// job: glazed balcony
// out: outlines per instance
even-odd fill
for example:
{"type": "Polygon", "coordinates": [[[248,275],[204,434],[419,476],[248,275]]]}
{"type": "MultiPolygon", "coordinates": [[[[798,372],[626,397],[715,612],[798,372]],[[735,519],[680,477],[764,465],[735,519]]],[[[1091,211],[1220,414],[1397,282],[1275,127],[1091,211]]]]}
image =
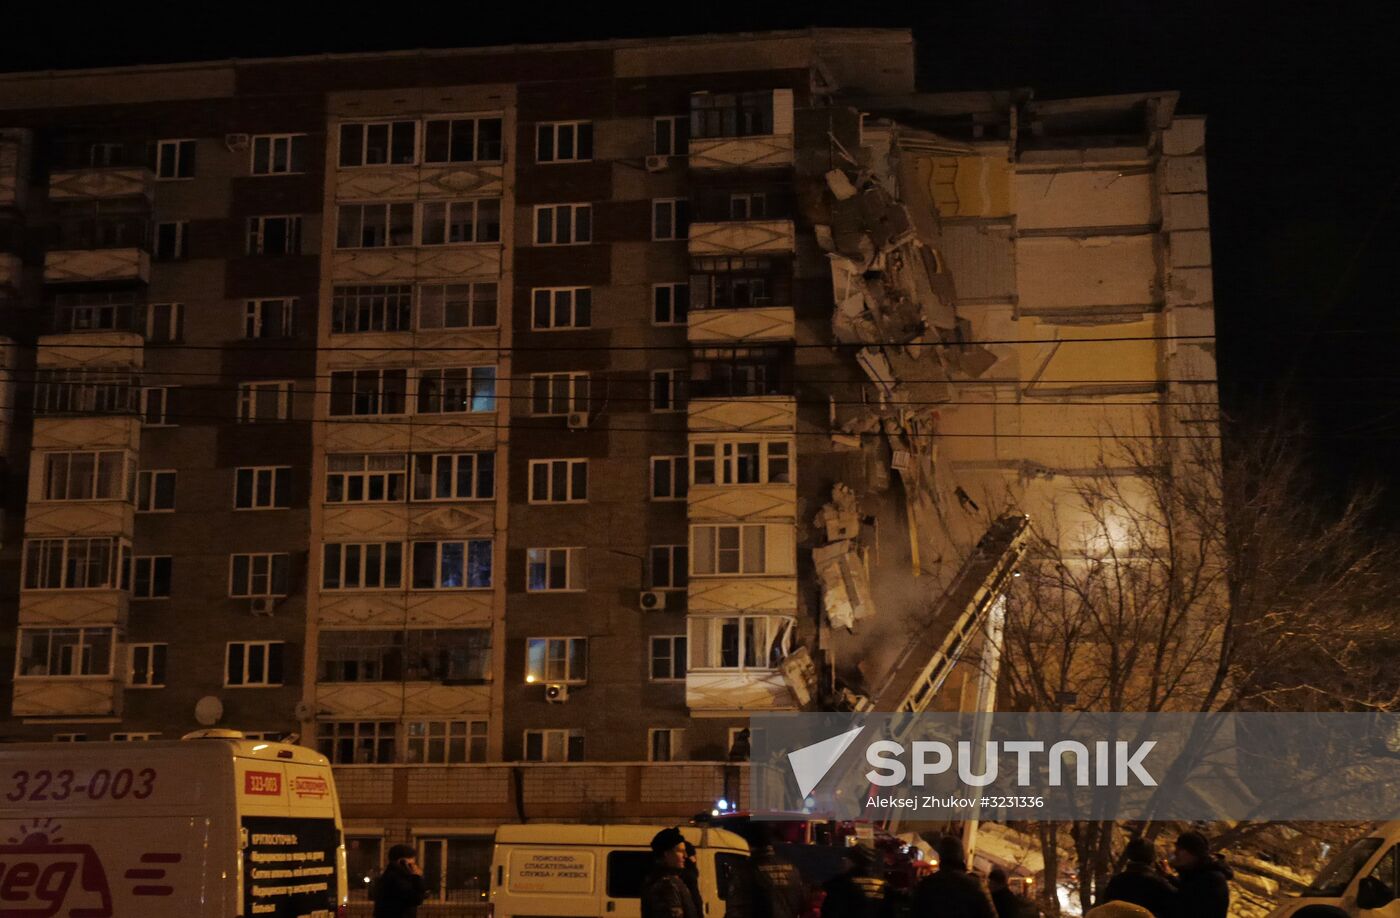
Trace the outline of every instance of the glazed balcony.
{"type": "Polygon", "coordinates": [[[155,180],[148,146],[142,143],[81,141],[62,143],[53,148],[54,168],[50,174],[49,199],[56,202],[127,198],[144,198],[149,200],[153,197],[155,180]]]}
{"type": "Polygon", "coordinates": [[[149,242],[149,222],[144,216],[123,215],[62,220],[58,225],[56,237],[45,255],[44,282],[50,284],[113,282],[148,282],[150,267],[149,242]]]}

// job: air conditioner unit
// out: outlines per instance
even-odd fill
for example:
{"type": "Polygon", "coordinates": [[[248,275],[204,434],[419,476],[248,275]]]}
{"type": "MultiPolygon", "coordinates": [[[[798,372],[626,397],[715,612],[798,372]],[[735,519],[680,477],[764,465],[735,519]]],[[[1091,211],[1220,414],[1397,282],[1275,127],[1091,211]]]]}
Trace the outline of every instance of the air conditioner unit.
{"type": "Polygon", "coordinates": [[[569,697],[569,686],[562,684],[547,684],[545,691],[545,700],[551,703],[562,703],[567,701],[569,697]]]}
{"type": "Polygon", "coordinates": [[[249,135],[245,133],[231,133],[225,135],[225,145],[228,150],[234,152],[247,150],[250,142],[249,135]]]}
{"type": "Polygon", "coordinates": [[[653,611],[666,609],[667,605],[667,596],[665,592],[657,591],[642,591],[639,597],[639,608],[644,611],[653,611]]]}
{"type": "Polygon", "coordinates": [[[669,167],[670,155],[647,155],[645,162],[647,171],[652,172],[660,172],[669,167]]]}
{"type": "Polygon", "coordinates": [[[589,413],[585,411],[570,412],[567,417],[567,425],[569,429],[586,429],[589,425],[589,413]]]}
{"type": "Polygon", "coordinates": [[[255,597],[250,600],[250,609],[253,615],[267,616],[271,616],[275,610],[276,601],[274,597],[255,597]]]}

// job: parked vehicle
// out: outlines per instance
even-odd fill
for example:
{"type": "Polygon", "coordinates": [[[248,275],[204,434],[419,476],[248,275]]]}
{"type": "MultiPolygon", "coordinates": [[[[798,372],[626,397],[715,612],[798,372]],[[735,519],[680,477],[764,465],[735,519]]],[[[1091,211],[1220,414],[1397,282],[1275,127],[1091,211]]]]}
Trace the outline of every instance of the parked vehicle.
{"type": "Polygon", "coordinates": [[[1270,918],[1400,918],[1400,841],[1400,819],[1382,824],[1341,851],[1324,866],[1313,881],[1300,895],[1280,905],[1270,914],[1270,918]]]}

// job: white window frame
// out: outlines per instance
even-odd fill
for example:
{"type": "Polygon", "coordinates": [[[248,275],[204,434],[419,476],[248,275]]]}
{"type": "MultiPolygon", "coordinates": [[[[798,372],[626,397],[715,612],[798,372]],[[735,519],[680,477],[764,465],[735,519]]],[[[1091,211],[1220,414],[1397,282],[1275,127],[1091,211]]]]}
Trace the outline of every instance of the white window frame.
{"type": "Polygon", "coordinates": [[[525,683],[533,685],[566,684],[571,685],[587,684],[588,679],[589,657],[589,641],[587,637],[574,635],[566,636],[551,635],[528,637],[526,642],[525,683]],[[574,648],[582,648],[577,655],[581,662],[582,673],[573,672],[574,648]],[[543,655],[540,660],[542,666],[537,666],[531,658],[542,650],[543,655]],[[556,668],[556,664],[562,665],[562,669],[556,668]]]}
{"type": "Polygon", "coordinates": [[[585,202],[534,205],[531,235],[535,246],[543,247],[581,245],[587,245],[593,243],[593,225],[592,204],[585,202]],[[565,217],[568,228],[567,238],[561,238],[563,234],[558,232],[561,217],[565,217]],[[546,210],[550,213],[549,232],[545,232],[541,217],[546,210]],[[580,227],[585,230],[581,234],[580,227]]]}
{"type": "Polygon", "coordinates": [[[530,414],[534,417],[564,417],[569,414],[588,410],[591,386],[590,374],[586,371],[557,371],[545,373],[532,373],[530,377],[530,414]],[[566,405],[563,410],[556,410],[556,395],[554,391],[556,383],[562,379],[567,382],[566,405]],[[539,410],[540,401],[536,391],[541,382],[546,386],[545,400],[546,410],[539,410]]]}
{"type": "Polygon", "coordinates": [[[525,730],[522,746],[522,761],[548,762],[569,762],[587,760],[582,756],[576,759],[571,757],[569,752],[572,740],[577,739],[582,745],[585,741],[585,734],[582,729],[541,729],[525,730]],[[540,739],[541,753],[540,758],[529,758],[530,738],[537,735],[540,739]],[[551,755],[551,748],[557,742],[560,756],[551,755]]]}
{"type": "Polygon", "coordinates": [[[686,633],[672,635],[654,635],[649,638],[648,681],[657,682],[684,682],[688,663],[686,633]],[[657,662],[664,659],[668,661],[667,666],[671,675],[657,676],[657,662]]]}
{"type": "Polygon", "coordinates": [[[413,414],[428,416],[494,413],[497,409],[497,395],[498,369],[495,365],[470,365],[464,366],[419,368],[414,375],[413,414]],[[446,388],[441,386],[437,399],[438,408],[434,411],[423,406],[423,382],[436,376],[440,381],[447,379],[447,374],[465,373],[462,379],[466,394],[465,407],[449,411],[446,388]],[[490,371],[489,395],[478,391],[487,386],[486,371],[490,371]]]}
{"type": "MultiPolygon", "coordinates": [[[[110,680],[116,671],[115,663],[118,640],[116,629],[111,626],[46,626],[40,627],[20,626],[17,630],[17,637],[14,678],[30,680],[110,680]],[[77,632],[78,643],[72,646],[77,648],[77,672],[30,674],[22,672],[25,638],[36,632],[58,632],[77,632]],[[107,632],[108,650],[105,669],[82,673],[81,657],[87,656],[90,664],[101,664],[100,660],[93,659],[87,652],[92,646],[88,641],[88,634],[98,632],[107,632]]],[[[51,647],[47,655],[51,657],[53,652],[51,647]]],[[[70,665],[74,658],[70,657],[70,665]]],[[[45,669],[49,668],[46,661],[45,669]]]]}
{"type": "Polygon", "coordinates": [[[567,504],[587,503],[588,499],[588,458],[553,458],[549,459],[532,460],[528,462],[527,479],[528,503],[536,505],[567,504]],[[555,466],[564,465],[563,495],[556,494],[555,466]],[[543,494],[537,487],[536,469],[544,468],[543,494]],[[582,494],[575,493],[580,490],[579,483],[575,477],[576,469],[583,468],[582,494]]]}
{"type": "Polygon", "coordinates": [[[411,484],[407,493],[410,500],[417,502],[480,501],[494,499],[496,491],[495,450],[412,454],[410,461],[411,484]],[[456,491],[461,466],[465,457],[472,457],[471,485],[472,493],[466,497],[456,491]],[[436,487],[441,465],[451,466],[447,470],[453,493],[448,496],[438,496],[436,487]],[[418,497],[421,474],[419,466],[422,459],[428,459],[428,490],[432,496],[418,497]],[[482,459],[489,455],[491,468],[489,494],[482,491],[482,459]]]}
{"type": "Polygon", "coordinates": [[[774,558],[769,557],[768,525],[761,523],[691,524],[690,577],[726,577],[777,574],[779,570],[774,558]],[[752,539],[758,539],[757,552],[761,559],[761,566],[757,568],[748,567],[746,563],[753,548],[752,539]],[[737,547],[721,547],[721,541],[726,530],[736,530],[737,547]],[[714,570],[700,570],[697,565],[707,553],[714,561],[714,570]],[[725,569],[731,566],[725,559],[731,555],[734,559],[733,569],[725,569]],[[702,552],[702,547],[708,543],[708,548],[702,552]]]}
{"type": "Polygon", "coordinates": [[[652,241],[682,241],[687,239],[690,219],[688,198],[654,198],[652,202],[652,241]]]}
{"type": "Polygon", "coordinates": [[[165,687],[167,674],[165,670],[168,664],[168,644],[164,642],[127,644],[127,672],[126,687],[134,689],[156,689],[165,687]],[[146,675],[142,681],[137,681],[137,658],[141,653],[145,653],[146,659],[144,668],[146,675]],[[161,678],[157,681],[157,669],[161,678]],[[161,658],[157,666],[157,655],[161,658]]]}
{"type": "Polygon", "coordinates": [[[669,592],[686,590],[689,576],[689,544],[656,544],[649,546],[646,566],[648,590],[669,592]],[[665,568],[664,584],[658,576],[658,570],[665,568]],[[684,553],[681,558],[677,560],[677,553],[684,553]],[[657,562],[664,558],[664,565],[657,562]],[[676,582],[679,576],[680,582],[676,582]]]}
{"type": "Polygon", "coordinates": [[[401,503],[407,498],[409,469],[407,457],[400,453],[327,453],[325,503],[331,505],[348,505],[394,503],[401,503]],[[376,459],[390,460],[398,459],[400,468],[371,468],[376,459]],[[347,465],[356,457],[360,460],[358,469],[331,469],[332,460],[341,460],[341,464],[347,465]],[[341,500],[331,499],[331,481],[337,476],[340,480],[341,500]],[[360,493],[365,496],[358,500],[350,500],[351,483],[360,480],[360,493]],[[376,481],[384,497],[377,500],[368,498],[376,481]],[[395,476],[399,479],[398,486],[399,495],[396,499],[390,496],[395,476]]]}
{"type": "Polygon", "coordinates": [[[297,301],[296,297],[268,297],[245,300],[244,340],[255,340],[271,338],[282,339],[294,337],[294,317],[297,301]],[[270,322],[267,314],[274,305],[281,308],[280,322],[270,322]],[[275,334],[265,334],[264,330],[270,326],[280,326],[275,334]]]}
{"type": "Polygon", "coordinates": [[[339,251],[376,251],[382,249],[401,249],[416,246],[418,237],[416,206],[413,201],[390,201],[344,202],[336,205],[336,224],[335,249],[339,251]],[[382,209],[384,218],[384,233],[382,245],[365,245],[363,230],[366,214],[382,209]],[[343,245],[341,235],[347,219],[351,213],[357,213],[360,232],[355,240],[343,245]],[[402,217],[405,208],[407,212],[408,239],[395,242],[394,226],[403,227],[402,223],[396,224],[394,216],[396,212],[402,217]]]}
{"type": "Polygon", "coordinates": [[[506,147],[505,136],[505,121],[503,115],[499,113],[426,117],[421,129],[422,159],[423,164],[449,164],[469,162],[482,163],[499,163],[503,161],[506,147]],[[470,158],[453,158],[451,144],[452,126],[455,122],[473,122],[472,137],[472,154],[470,158]],[[435,123],[444,123],[448,125],[448,159],[430,159],[428,153],[428,136],[429,126],[435,123]],[[495,156],[483,156],[481,134],[481,123],[490,121],[498,122],[501,135],[500,147],[495,156]]]}
{"type": "Polygon", "coordinates": [[[28,538],[23,542],[22,588],[26,590],[53,592],[67,590],[106,590],[123,588],[130,551],[130,544],[127,540],[110,536],[57,536],[49,537],[28,538]],[[45,579],[41,571],[35,573],[36,585],[31,585],[31,548],[46,543],[61,543],[60,585],[56,586],[36,584],[45,579]],[[76,543],[106,543],[108,547],[106,575],[100,582],[86,583],[87,560],[76,562],[69,558],[76,543]],[[75,569],[84,571],[84,582],[79,585],[71,583],[69,576],[75,569]]]}
{"type": "Polygon", "coordinates": [[[246,241],[245,254],[252,256],[271,256],[298,255],[302,253],[303,233],[303,216],[299,214],[272,214],[247,217],[245,237],[246,241]],[[266,248],[268,224],[274,221],[286,221],[288,246],[283,251],[269,252],[266,248]]]}
{"type": "Polygon", "coordinates": [[[672,762],[685,760],[682,754],[684,741],[685,729],[677,727],[654,727],[648,729],[647,744],[647,762],[672,762]],[[666,748],[666,753],[663,757],[657,755],[657,743],[661,736],[665,736],[666,748]]]}
{"type": "Polygon", "coordinates": [[[689,304],[689,282],[669,282],[652,285],[652,325],[658,327],[683,327],[688,324],[689,304]]]}
{"type": "Polygon", "coordinates": [[[686,411],[686,401],[684,387],[686,371],[679,368],[674,369],[660,369],[651,371],[648,401],[651,413],[679,413],[686,411]],[[662,405],[663,399],[658,398],[663,384],[665,388],[665,399],[666,405],[662,405]]]}
{"type": "Polygon", "coordinates": [[[151,255],[152,260],[167,261],[181,260],[188,257],[187,241],[188,237],[188,220],[177,220],[175,221],[159,221],[154,224],[151,255]],[[160,241],[162,234],[160,229],[165,226],[175,226],[174,239],[174,250],[167,252],[161,248],[160,241]]]}
{"type": "Polygon", "coordinates": [[[750,192],[734,192],[729,194],[729,219],[736,221],[769,220],[770,206],[769,193],[762,191],[752,191],[750,192]]]}
{"type": "Polygon", "coordinates": [[[498,196],[421,201],[418,206],[417,229],[418,246],[433,247],[484,244],[499,244],[501,240],[501,200],[498,196]],[[455,211],[470,208],[471,216],[468,222],[471,228],[471,239],[450,239],[450,227],[454,224],[455,211]],[[428,209],[442,207],[442,238],[430,238],[428,231],[428,209]],[[491,226],[482,217],[482,205],[488,202],[495,204],[496,214],[494,233],[483,231],[491,226]]]}
{"type": "Polygon", "coordinates": [[[251,137],[249,147],[249,174],[253,176],[267,176],[304,174],[309,149],[309,138],[308,134],[292,133],[281,134],[258,134],[251,137]],[[269,168],[260,171],[257,167],[259,158],[258,149],[260,144],[266,146],[266,160],[269,168]],[[295,168],[299,157],[303,168],[295,168]],[[296,152],[296,146],[301,146],[300,158],[296,152]]]}
{"type": "Polygon", "coordinates": [[[229,567],[229,597],[234,599],[279,598],[289,595],[290,583],[284,582],[282,592],[277,592],[276,573],[279,558],[283,560],[285,580],[291,581],[290,553],[280,552],[237,552],[230,554],[229,567]],[[248,581],[245,592],[238,592],[239,585],[234,582],[236,559],[241,557],[248,559],[248,581]],[[260,575],[255,568],[261,560],[266,562],[266,571],[260,575]],[[257,581],[266,579],[266,590],[256,589],[257,581]]]}
{"type": "Polygon", "coordinates": [[[403,367],[363,367],[359,369],[332,370],[330,374],[331,380],[330,402],[327,413],[332,417],[363,418],[405,416],[409,414],[415,399],[410,387],[412,383],[410,370],[403,367]],[[389,373],[403,374],[403,388],[398,394],[402,404],[398,411],[387,410],[387,391],[385,383],[389,373]],[[360,398],[359,383],[361,374],[374,376],[373,411],[357,412],[357,402],[360,398]],[[336,387],[337,376],[349,380],[350,412],[337,412],[335,408],[337,396],[336,387]]]}
{"type": "Polygon", "coordinates": [[[364,719],[360,720],[319,720],[316,726],[315,748],[337,766],[378,765],[393,764],[400,759],[398,721],[390,719],[364,719]],[[336,755],[338,743],[348,739],[356,749],[363,740],[370,741],[373,752],[372,761],[340,761],[336,755]],[[379,759],[379,752],[387,741],[390,754],[387,759],[379,759]]]}
{"type": "Polygon", "coordinates": [[[335,130],[336,144],[336,168],[343,169],[368,168],[382,168],[416,165],[420,160],[420,151],[422,134],[419,121],[412,119],[395,118],[346,121],[338,123],[335,130]],[[413,134],[411,159],[405,161],[393,162],[393,136],[395,124],[408,124],[412,126],[413,134]],[[365,162],[370,128],[381,125],[387,126],[385,154],[385,162],[365,162]],[[345,163],[344,129],[350,126],[360,126],[360,148],[355,163],[345,163]]]}
{"type": "Polygon", "coordinates": [[[239,423],[262,423],[289,420],[294,383],[290,380],[260,380],[255,382],[240,383],[238,390],[238,406],[237,419],[239,423]],[[277,414],[275,418],[256,417],[252,416],[258,404],[258,394],[265,390],[270,390],[277,395],[277,414]]]}
{"type": "Polygon", "coordinates": [[[249,466],[235,468],[233,499],[233,510],[238,511],[258,511],[288,509],[290,505],[290,491],[292,487],[292,466],[249,466]],[[239,506],[239,483],[245,472],[251,474],[251,503],[247,506],[239,506]],[[268,479],[269,503],[263,504],[258,500],[259,484],[264,478],[268,479]],[[277,503],[278,491],[282,491],[286,502],[277,503]]]}
{"type": "Polygon", "coordinates": [[[138,470],[135,500],[135,511],[139,513],[169,513],[176,511],[176,490],[178,486],[178,471],[171,469],[138,470]],[[156,484],[167,479],[171,481],[171,501],[169,506],[157,506],[157,497],[159,490],[156,484]]]}
{"type": "Polygon", "coordinates": [[[404,721],[401,759],[405,764],[424,765],[448,765],[480,763],[487,760],[488,722],[485,718],[412,718],[404,721]],[[463,757],[459,758],[452,756],[452,743],[459,740],[462,744],[463,757]],[[440,759],[431,755],[434,744],[441,744],[442,754],[440,759]],[[416,759],[413,754],[415,747],[421,748],[421,752],[416,759]],[[423,732],[415,736],[414,727],[422,728],[423,732]],[[461,727],[459,736],[453,736],[457,729],[461,727]]]}
{"type": "Polygon", "coordinates": [[[38,491],[30,498],[37,502],[69,503],[112,500],[119,501],[130,499],[129,483],[132,479],[133,457],[122,450],[49,450],[37,453],[41,457],[40,470],[34,481],[38,491]],[[91,457],[91,464],[87,474],[82,476],[92,496],[88,497],[73,497],[77,480],[73,472],[74,457],[91,457]],[[102,466],[104,457],[116,457],[119,464],[115,485],[108,493],[99,493],[103,481],[102,466]],[[64,490],[62,496],[57,496],[50,490],[53,474],[53,465],[58,459],[62,461],[64,490]]]}
{"type": "Polygon", "coordinates": [[[658,116],[653,119],[653,155],[682,156],[688,155],[689,143],[689,130],[690,120],[689,115],[676,115],[672,116],[658,116]]]}
{"type": "Polygon", "coordinates": [[[286,641],[231,641],[226,643],[223,684],[225,688],[273,688],[285,685],[287,660],[286,641]],[[241,681],[230,681],[230,669],[232,664],[233,649],[236,645],[243,648],[241,681]],[[262,660],[261,673],[255,673],[250,663],[250,655],[249,650],[254,647],[262,647],[262,660]],[[280,659],[279,665],[282,670],[280,681],[272,681],[272,651],[274,647],[278,648],[276,652],[280,659]]]}
{"type": "Polygon", "coordinates": [[[656,502],[674,502],[687,500],[689,484],[688,457],[684,455],[663,455],[650,457],[649,500],[656,502]],[[667,494],[658,496],[658,486],[665,481],[667,494]]]}
{"type": "Polygon", "coordinates": [[[771,614],[744,614],[735,615],[692,615],[687,617],[687,672],[773,672],[778,667],[767,665],[767,653],[774,646],[779,646],[779,660],[785,658],[791,649],[794,619],[790,616],[771,614]],[[722,666],[722,658],[715,656],[703,660],[696,657],[707,648],[714,654],[722,653],[722,630],[727,622],[736,628],[736,650],[737,666],[722,666]],[[750,656],[749,642],[752,633],[761,629],[765,632],[760,637],[763,642],[753,653],[755,660],[760,651],[763,655],[763,662],[747,663],[745,659],[750,656]],[[702,627],[710,633],[707,641],[695,641],[695,632],[702,627]]]}
{"type": "Polygon", "coordinates": [[[402,542],[326,542],[322,544],[320,591],[327,592],[397,591],[402,589],[404,573],[404,555],[402,542]],[[390,556],[397,549],[398,580],[389,580],[390,556]],[[356,583],[347,586],[349,578],[346,573],[353,573],[356,583]],[[369,583],[371,573],[377,577],[378,583],[369,583]],[[329,581],[334,564],[334,585],[329,581]],[[333,551],[335,555],[334,562],[331,557],[333,551]]]}
{"type": "Polygon", "coordinates": [[[143,427],[172,427],[179,425],[175,422],[170,421],[170,411],[171,393],[179,387],[173,386],[146,386],[141,388],[140,395],[141,422],[143,427]],[[160,405],[155,415],[160,420],[152,420],[153,414],[150,403],[158,392],[160,405]]]}
{"type": "Polygon", "coordinates": [[[577,593],[586,591],[585,548],[580,546],[527,547],[526,558],[526,591],[530,593],[577,593]],[[556,587],[550,580],[556,568],[555,561],[561,552],[563,558],[564,584],[556,587]],[[534,572],[542,565],[545,579],[543,587],[534,586],[534,572]]]}
{"type": "Polygon", "coordinates": [[[145,339],[148,344],[175,343],[181,340],[183,328],[184,304],[177,302],[149,303],[145,309],[145,339]],[[164,322],[156,323],[157,312],[163,307],[167,310],[164,322]]]}
{"type": "MultiPolygon", "coordinates": [[[[162,561],[166,561],[168,579],[173,580],[173,557],[169,555],[137,555],[132,558],[132,566],[130,582],[132,598],[144,600],[165,600],[171,597],[170,591],[162,594],[155,591],[157,565],[162,561]],[[140,568],[145,567],[144,578],[149,592],[143,593],[138,590],[138,585],[144,577],[140,568]]],[[[173,590],[173,583],[169,583],[168,587],[173,590]]]]}
{"type": "Polygon", "coordinates": [[[416,291],[415,318],[417,328],[424,331],[449,331],[459,329],[489,329],[499,327],[499,284],[495,281],[463,281],[419,284],[416,291]],[[447,324],[448,291],[453,288],[467,288],[466,310],[468,315],[468,324],[456,325],[447,324]],[[442,321],[438,324],[430,324],[427,318],[431,300],[435,300],[440,296],[442,301],[434,306],[440,310],[442,321]],[[481,321],[477,313],[485,311],[488,300],[483,291],[487,287],[491,288],[489,322],[481,321]]]}
{"type": "Polygon", "coordinates": [[[419,539],[410,542],[405,564],[405,575],[411,590],[419,592],[450,592],[493,589],[496,581],[495,574],[496,569],[495,546],[493,538],[454,538],[450,539],[419,539]],[[462,544],[462,584],[458,586],[442,586],[442,546],[447,544],[462,544]],[[471,585],[470,580],[471,552],[473,543],[487,544],[491,561],[488,580],[485,584],[471,585]],[[433,545],[434,565],[433,586],[419,586],[415,579],[415,563],[420,545],[433,545]]]}
{"type": "Polygon", "coordinates": [[[744,487],[770,485],[788,485],[794,481],[794,441],[785,439],[761,439],[753,437],[725,437],[694,441],[690,445],[690,483],[692,487],[719,486],[744,487]],[[739,481],[740,451],[743,446],[756,446],[758,451],[756,460],[758,475],[755,481],[739,481]],[[773,465],[784,461],[787,467],[787,481],[776,480],[772,477],[773,465]],[[702,476],[701,471],[708,467],[711,474],[702,476]],[[713,480],[700,482],[704,476],[713,480]]]}
{"type": "Polygon", "coordinates": [[[592,304],[591,299],[592,288],[587,286],[572,287],[543,287],[531,288],[530,301],[531,329],[538,331],[551,331],[585,329],[591,327],[592,304]],[[545,322],[540,322],[542,310],[545,322]],[[580,312],[584,314],[580,322],[580,312]]]}
{"type": "Polygon", "coordinates": [[[197,162],[197,141],[191,138],[157,140],[154,169],[156,180],[163,182],[192,180],[195,176],[195,169],[197,162]],[[166,174],[164,152],[168,149],[173,149],[173,174],[166,174]]]}
{"type": "Polygon", "coordinates": [[[330,334],[335,335],[396,333],[410,331],[412,327],[415,291],[412,285],[396,283],[376,284],[337,284],[332,287],[330,334]]]}
{"type": "Polygon", "coordinates": [[[542,164],[589,162],[594,159],[594,123],[590,120],[584,120],[536,122],[535,135],[535,163],[542,164]],[[566,156],[560,155],[560,138],[567,135],[573,152],[566,156]],[[549,137],[549,153],[547,159],[544,151],[546,135],[549,137]],[[583,149],[586,145],[588,155],[583,155],[583,149]],[[586,134],[586,144],[581,142],[586,134]]]}

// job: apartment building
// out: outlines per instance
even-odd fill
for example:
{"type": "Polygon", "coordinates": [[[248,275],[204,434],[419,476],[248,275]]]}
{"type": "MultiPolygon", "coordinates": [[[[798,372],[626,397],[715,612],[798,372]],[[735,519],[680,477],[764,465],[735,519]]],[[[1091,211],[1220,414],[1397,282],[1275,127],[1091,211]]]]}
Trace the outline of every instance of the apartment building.
{"type": "MultiPolygon", "coordinates": [[[[356,872],[373,868],[387,843],[416,839],[439,898],[472,900],[491,826],[523,819],[678,819],[748,795],[744,728],[750,712],[854,703],[917,632],[996,511],[1043,512],[1097,457],[1104,426],[1134,431],[1182,386],[1215,397],[1202,120],[1176,115],[1173,93],[1040,102],[1029,92],[918,94],[910,34],[895,29],[799,32],[234,62],[0,77],[0,283],[5,345],[7,495],[0,612],[14,655],[5,739],[135,739],[212,726],[299,737],[336,763],[356,872]]],[[[983,665],[940,675],[938,705],[958,709],[989,697],[983,665]]]]}

